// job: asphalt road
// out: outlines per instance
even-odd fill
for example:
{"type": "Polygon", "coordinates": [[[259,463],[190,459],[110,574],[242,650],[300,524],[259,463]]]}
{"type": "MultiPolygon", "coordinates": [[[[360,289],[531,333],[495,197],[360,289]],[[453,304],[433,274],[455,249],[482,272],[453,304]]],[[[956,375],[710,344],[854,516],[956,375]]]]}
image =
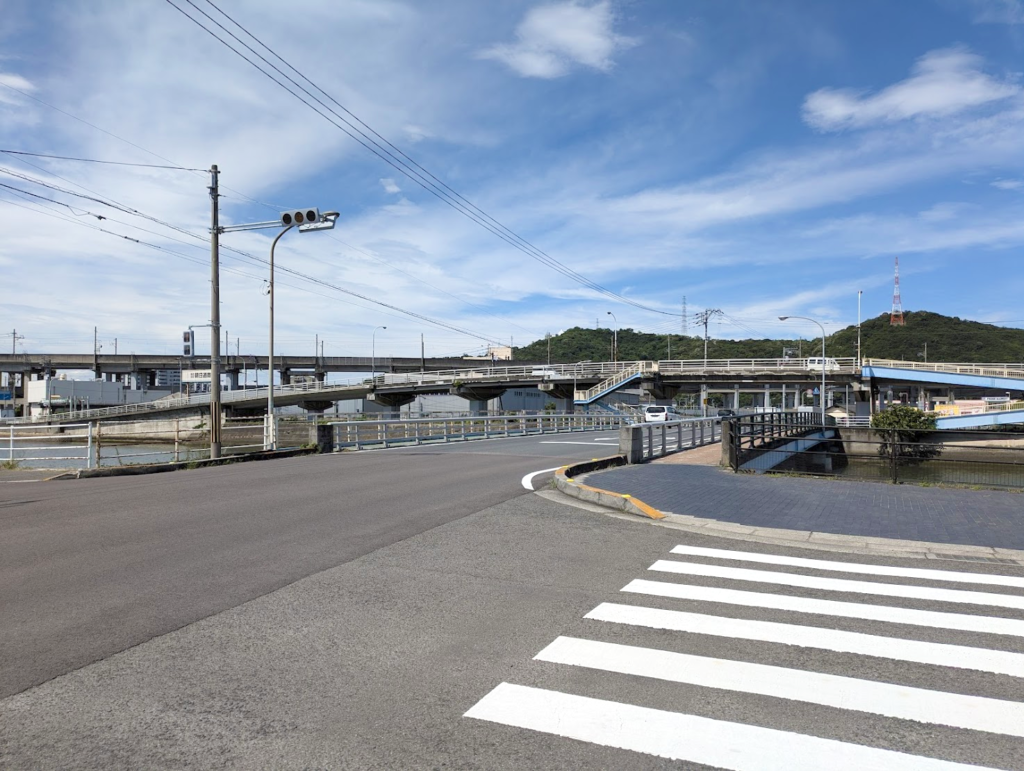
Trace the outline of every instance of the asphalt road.
{"type": "MultiPolygon", "coordinates": [[[[0,483],[0,697],[6,696],[284,586],[526,492],[520,482],[523,475],[580,458],[597,457],[618,435],[614,431],[470,442],[413,449],[316,456],[155,475],[43,483],[0,483]]],[[[539,488],[546,480],[543,474],[532,483],[539,488]]]]}
{"type": "MultiPolygon", "coordinates": [[[[411,458],[389,453],[308,461],[360,462],[365,477],[380,463],[421,468],[421,484],[453,497],[503,495],[503,501],[462,514],[449,513],[406,533],[374,531],[383,545],[240,603],[0,700],[0,768],[398,768],[533,769],[596,768],[887,769],[942,771],[971,767],[1024,768],[1024,569],[984,562],[894,559],[786,548],[703,536],[573,507],[519,489],[521,473],[544,466],[545,456],[495,454],[482,443],[411,458]],[[476,490],[474,473],[493,481],[494,491],[476,490]]],[[[232,575],[245,567],[234,540],[256,542],[246,555],[296,566],[319,538],[334,542],[320,555],[349,548],[331,529],[372,527],[349,512],[316,528],[292,514],[278,527],[206,506],[201,538],[177,548],[184,517],[163,531],[154,522],[131,544],[148,542],[145,558],[159,564],[161,545],[174,544],[182,560],[223,528],[222,544],[191,563],[190,590],[224,596],[232,575]]],[[[349,475],[337,473],[298,503],[335,512],[348,512],[349,475]]],[[[270,488],[257,486],[258,475],[201,484],[205,493],[246,483],[249,503],[271,496],[289,475],[265,468],[270,488]]],[[[172,606],[180,592],[169,582],[153,601],[172,606]]],[[[119,572],[145,576],[149,568],[124,558],[119,572]]],[[[68,542],[64,564],[83,546],[68,542]]],[[[87,597],[90,583],[64,589],[87,597]]],[[[24,484],[19,496],[42,486],[24,484]]],[[[18,573],[0,574],[4,586],[18,573]]]]}

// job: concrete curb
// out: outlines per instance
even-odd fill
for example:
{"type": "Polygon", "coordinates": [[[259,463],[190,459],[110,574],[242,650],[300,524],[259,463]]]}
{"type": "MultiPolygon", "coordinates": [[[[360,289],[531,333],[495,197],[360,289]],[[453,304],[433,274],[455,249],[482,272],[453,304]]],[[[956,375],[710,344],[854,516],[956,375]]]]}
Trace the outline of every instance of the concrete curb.
{"type": "Polygon", "coordinates": [[[189,469],[229,465],[240,463],[295,457],[317,453],[317,449],[300,448],[287,450],[267,451],[224,457],[214,460],[197,460],[189,461],[114,467],[104,467],[92,469],[80,469],[43,480],[48,481],[142,475],[170,472],[189,469]]]}
{"type": "Polygon", "coordinates": [[[799,547],[826,551],[938,560],[959,560],[1024,566],[1024,551],[996,547],[904,540],[752,526],[689,515],[662,512],[632,496],[604,490],[575,481],[576,476],[626,464],[623,455],[565,466],[555,474],[555,487],[564,494],[611,511],[640,516],[653,521],[649,524],[715,537],[756,542],[780,546],[799,547]]]}
{"type": "Polygon", "coordinates": [[[663,519],[666,515],[630,495],[617,493],[586,485],[575,480],[576,476],[604,469],[626,465],[626,458],[622,454],[579,463],[563,467],[556,472],[554,477],[555,485],[561,492],[572,497],[634,515],[656,520],[663,519]]]}

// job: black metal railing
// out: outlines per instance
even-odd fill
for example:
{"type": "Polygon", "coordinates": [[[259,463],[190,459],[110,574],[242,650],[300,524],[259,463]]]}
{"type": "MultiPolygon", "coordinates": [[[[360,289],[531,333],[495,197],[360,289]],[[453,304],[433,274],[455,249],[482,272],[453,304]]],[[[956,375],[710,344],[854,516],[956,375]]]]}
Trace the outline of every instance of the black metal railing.
{"type": "Polygon", "coordinates": [[[898,483],[963,485],[990,488],[1024,489],[1024,431],[879,429],[866,427],[810,426],[803,420],[770,420],[766,414],[763,421],[730,421],[738,430],[724,432],[731,444],[730,465],[734,470],[757,470],[898,483]]]}

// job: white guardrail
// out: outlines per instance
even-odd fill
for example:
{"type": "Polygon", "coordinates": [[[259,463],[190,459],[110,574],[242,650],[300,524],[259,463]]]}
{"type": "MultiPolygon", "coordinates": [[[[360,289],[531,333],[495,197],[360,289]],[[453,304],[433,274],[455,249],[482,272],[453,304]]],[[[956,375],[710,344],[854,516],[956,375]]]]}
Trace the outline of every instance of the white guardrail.
{"type": "Polygon", "coordinates": [[[721,441],[721,420],[717,418],[703,418],[676,421],[643,423],[624,426],[620,429],[620,439],[619,450],[631,464],[640,463],[681,450],[721,441]]]}
{"type": "Polygon", "coordinates": [[[1018,363],[996,363],[974,364],[965,363],[919,362],[879,359],[863,359],[864,366],[932,372],[941,373],[1024,379],[1024,364],[1018,363]]]}
{"type": "Polygon", "coordinates": [[[627,420],[622,416],[589,413],[490,417],[483,416],[460,418],[429,418],[405,420],[376,420],[333,422],[327,423],[333,428],[333,444],[336,449],[352,448],[356,450],[428,443],[438,443],[479,439],[586,431],[604,431],[619,428],[627,420]]]}
{"type": "MultiPolygon", "coordinates": [[[[21,466],[29,468],[96,468],[102,466],[119,466],[153,462],[174,462],[206,459],[209,455],[209,429],[202,423],[199,427],[184,425],[169,431],[149,432],[149,422],[113,422],[108,425],[93,421],[85,423],[62,423],[56,426],[34,425],[11,425],[0,427],[0,462],[15,468],[21,466]]],[[[226,424],[222,427],[222,452],[224,456],[264,450],[265,421],[252,423],[226,424]]],[[[308,432],[306,422],[301,427],[308,432]]]]}

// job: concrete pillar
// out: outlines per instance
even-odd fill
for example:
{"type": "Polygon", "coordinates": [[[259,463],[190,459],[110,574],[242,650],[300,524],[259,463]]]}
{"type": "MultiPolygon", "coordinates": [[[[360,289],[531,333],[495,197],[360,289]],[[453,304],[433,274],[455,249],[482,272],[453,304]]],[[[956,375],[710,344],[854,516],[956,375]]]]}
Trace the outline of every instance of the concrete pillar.
{"type": "Polygon", "coordinates": [[[771,397],[770,384],[766,382],[764,386],[763,401],[763,406],[767,412],[771,407],[771,397]]]}
{"type": "Polygon", "coordinates": [[[780,403],[781,409],[785,411],[787,408],[787,393],[786,384],[782,383],[781,386],[781,399],[780,403]]]}
{"type": "Polygon", "coordinates": [[[280,381],[281,385],[291,385],[291,371],[288,369],[282,369],[280,375],[280,381]]]}
{"type": "Polygon", "coordinates": [[[488,410],[488,402],[485,400],[470,400],[469,407],[470,414],[474,416],[486,415],[488,410]]]}
{"type": "Polygon", "coordinates": [[[326,372],[322,371],[316,371],[315,374],[315,381],[319,384],[325,383],[326,376],[326,372]]]}
{"type": "Polygon", "coordinates": [[[739,385],[734,383],[733,409],[738,411],[740,404],[740,398],[739,385]]]}
{"type": "Polygon", "coordinates": [[[227,389],[233,391],[239,390],[239,379],[240,373],[238,369],[227,371],[228,381],[227,389]]]}

